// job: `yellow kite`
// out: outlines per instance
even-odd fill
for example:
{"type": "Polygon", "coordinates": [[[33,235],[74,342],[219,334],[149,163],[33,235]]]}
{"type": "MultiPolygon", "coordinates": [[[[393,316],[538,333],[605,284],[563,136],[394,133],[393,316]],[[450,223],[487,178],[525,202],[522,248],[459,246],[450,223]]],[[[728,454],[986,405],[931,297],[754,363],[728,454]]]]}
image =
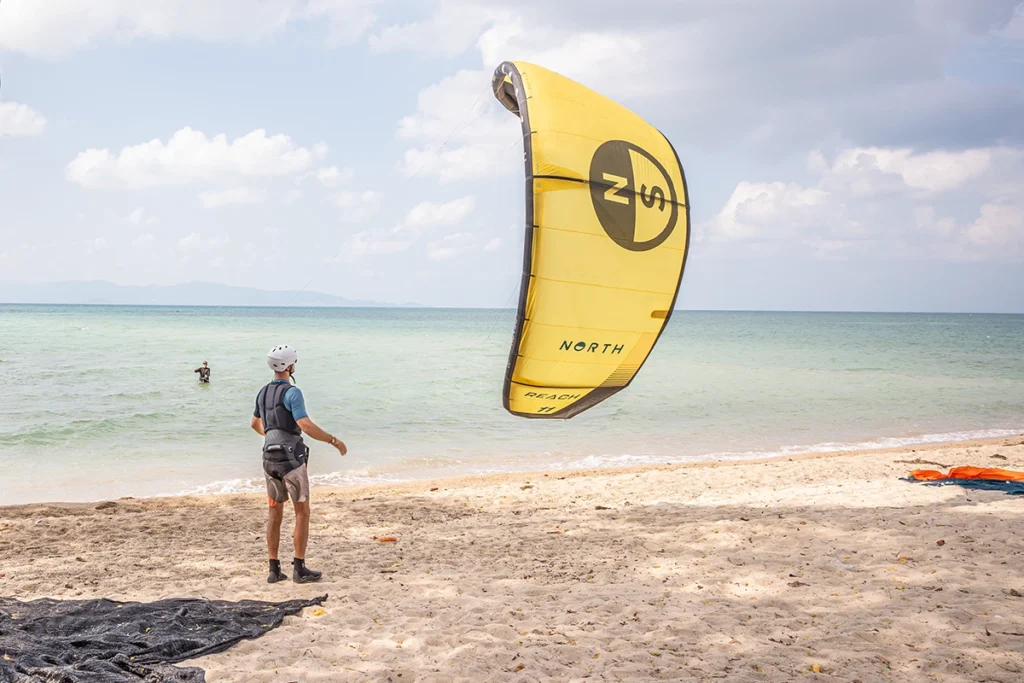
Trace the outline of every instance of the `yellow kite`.
{"type": "Polygon", "coordinates": [[[497,99],[521,120],[524,139],[526,187],[526,232],[524,266],[516,324],[503,390],[503,406],[515,416],[569,419],[626,387],[639,372],[669,320],[678,294],[689,246],[690,221],[686,182],[679,158],[670,142],[660,131],[623,106],[557,73],[526,62],[504,62],[496,68],[491,86],[497,99]]]}

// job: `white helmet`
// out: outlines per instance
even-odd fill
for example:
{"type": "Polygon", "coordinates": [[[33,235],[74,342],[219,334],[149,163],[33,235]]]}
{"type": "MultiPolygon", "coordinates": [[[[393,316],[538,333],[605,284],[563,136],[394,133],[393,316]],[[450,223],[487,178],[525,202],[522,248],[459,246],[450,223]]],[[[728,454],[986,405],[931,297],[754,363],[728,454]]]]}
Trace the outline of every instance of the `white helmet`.
{"type": "Polygon", "coordinates": [[[292,365],[297,363],[298,358],[296,349],[287,345],[281,345],[275,347],[268,352],[267,357],[267,362],[270,368],[277,372],[282,372],[292,365]]]}

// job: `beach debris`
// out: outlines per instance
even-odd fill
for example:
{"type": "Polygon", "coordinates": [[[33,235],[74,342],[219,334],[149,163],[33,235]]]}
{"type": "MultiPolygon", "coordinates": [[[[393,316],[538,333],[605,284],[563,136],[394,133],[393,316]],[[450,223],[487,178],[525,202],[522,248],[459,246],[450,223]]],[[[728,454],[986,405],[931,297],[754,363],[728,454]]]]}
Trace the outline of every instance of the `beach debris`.
{"type": "Polygon", "coordinates": [[[322,616],[326,614],[326,612],[323,608],[319,607],[317,607],[312,611],[313,616],[317,617],[322,616]]]}
{"type": "Polygon", "coordinates": [[[948,469],[951,465],[947,465],[933,461],[924,460],[920,458],[917,458],[913,460],[897,460],[893,462],[898,463],[907,464],[928,465],[932,465],[940,467],[944,469],[948,469]]]}
{"type": "Polygon", "coordinates": [[[822,668],[820,664],[816,663],[814,663],[811,667],[812,672],[818,674],[822,673],[822,668]]]}
{"type": "Polygon", "coordinates": [[[533,487],[533,486],[528,484],[520,487],[521,490],[532,489],[533,487]]]}
{"type": "Polygon", "coordinates": [[[519,663],[513,670],[514,672],[518,672],[524,669],[525,668],[525,664],[523,663],[519,663]]]}
{"type": "Polygon", "coordinates": [[[945,541],[940,539],[936,543],[936,545],[940,547],[945,545],[945,541]]]}
{"type": "Polygon", "coordinates": [[[439,490],[439,488],[437,487],[433,487],[429,489],[431,492],[439,490]]]}
{"type": "Polygon", "coordinates": [[[609,510],[613,509],[613,508],[606,506],[600,505],[596,505],[594,510],[609,510]]]}
{"type": "Polygon", "coordinates": [[[373,539],[383,543],[390,542],[397,542],[397,538],[392,536],[388,536],[380,537],[374,536],[373,539]]]}
{"type": "Polygon", "coordinates": [[[1010,589],[1008,594],[1014,597],[1024,597],[1024,595],[1015,589],[1010,589]]]}
{"type": "Polygon", "coordinates": [[[798,581],[789,582],[787,585],[794,588],[801,587],[809,586],[809,584],[796,580],[798,581]]]}
{"type": "Polygon", "coordinates": [[[113,501],[108,501],[98,504],[100,505],[95,506],[95,510],[103,510],[115,508],[117,507],[117,503],[113,501]]]}

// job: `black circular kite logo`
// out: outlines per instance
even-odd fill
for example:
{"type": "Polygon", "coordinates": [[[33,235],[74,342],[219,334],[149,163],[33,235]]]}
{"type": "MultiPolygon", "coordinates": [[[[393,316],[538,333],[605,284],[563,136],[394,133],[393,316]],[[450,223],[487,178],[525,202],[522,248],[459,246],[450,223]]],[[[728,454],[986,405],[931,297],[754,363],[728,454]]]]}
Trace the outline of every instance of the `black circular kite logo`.
{"type": "Polygon", "coordinates": [[[604,142],[594,153],[590,168],[590,186],[592,201],[597,217],[605,232],[620,246],[632,251],[647,251],[660,245],[672,234],[678,219],[678,207],[676,191],[668,173],[660,161],[645,150],[632,143],[618,140],[604,142]]]}

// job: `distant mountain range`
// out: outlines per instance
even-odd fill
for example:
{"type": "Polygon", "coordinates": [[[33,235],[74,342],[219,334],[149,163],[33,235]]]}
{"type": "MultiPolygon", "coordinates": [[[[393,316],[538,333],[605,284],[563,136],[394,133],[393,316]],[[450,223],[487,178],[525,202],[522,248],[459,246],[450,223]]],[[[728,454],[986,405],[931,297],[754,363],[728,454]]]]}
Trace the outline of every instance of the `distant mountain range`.
{"type": "Polygon", "coordinates": [[[276,291],[201,282],[194,282],[172,285],[127,286],[104,281],[71,281],[47,283],[0,282],[0,303],[42,304],[143,305],[211,306],[303,306],[326,307],[422,307],[415,303],[397,304],[363,300],[354,300],[314,291],[276,291]]]}

